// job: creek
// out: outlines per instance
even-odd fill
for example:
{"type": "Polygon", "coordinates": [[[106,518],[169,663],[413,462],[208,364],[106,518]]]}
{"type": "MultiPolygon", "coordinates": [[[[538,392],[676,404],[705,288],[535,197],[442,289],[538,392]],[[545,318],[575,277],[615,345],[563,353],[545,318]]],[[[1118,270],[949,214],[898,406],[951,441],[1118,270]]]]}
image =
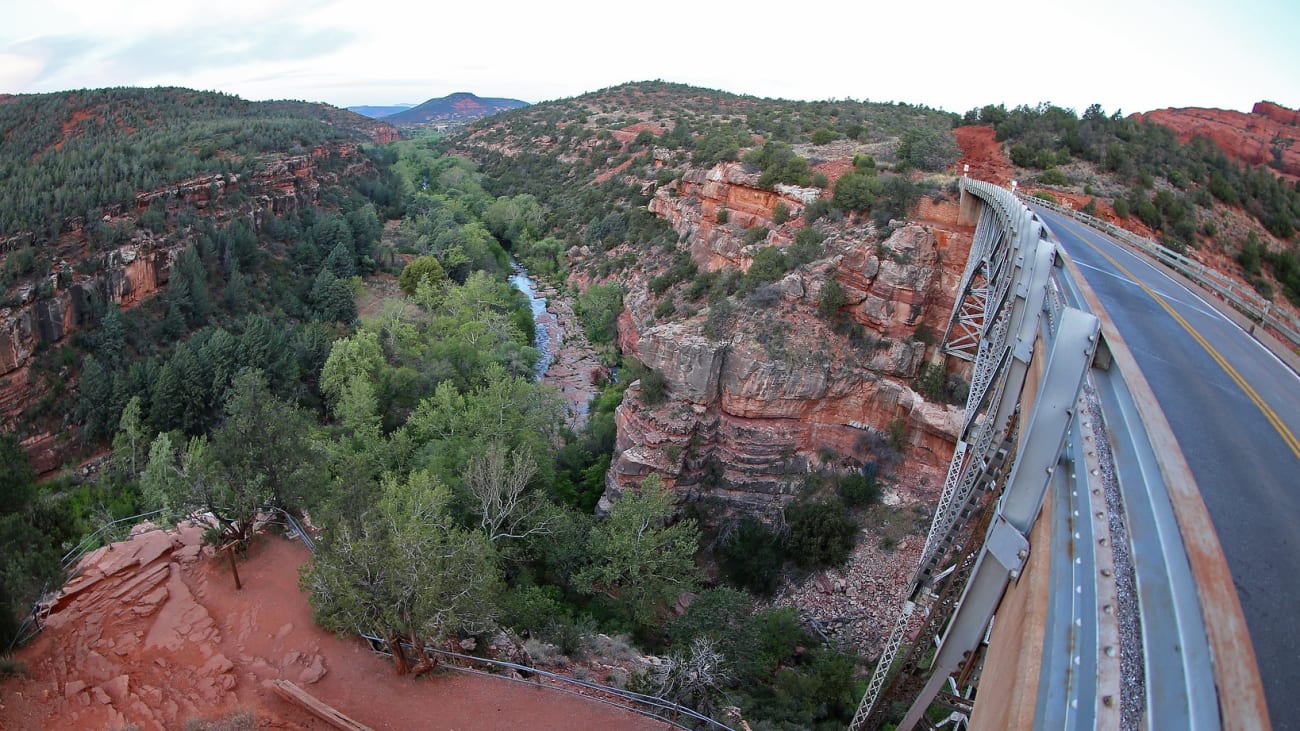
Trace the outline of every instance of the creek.
{"type": "Polygon", "coordinates": [[[516,262],[512,261],[513,273],[509,279],[511,286],[528,297],[535,329],[534,346],[542,353],[534,369],[534,380],[541,380],[554,361],[558,334],[556,318],[547,311],[547,299],[538,293],[536,284],[525,269],[516,262]]]}

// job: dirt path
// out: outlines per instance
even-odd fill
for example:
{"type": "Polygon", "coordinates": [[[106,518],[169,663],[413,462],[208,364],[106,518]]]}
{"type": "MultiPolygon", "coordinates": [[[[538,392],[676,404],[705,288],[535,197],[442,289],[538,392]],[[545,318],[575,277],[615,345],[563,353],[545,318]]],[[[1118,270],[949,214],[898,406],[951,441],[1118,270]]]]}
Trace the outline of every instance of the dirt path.
{"type": "Polygon", "coordinates": [[[27,664],[29,677],[9,679],[0,684],[0,729],[105,728],[177,729],[196,718],[216,718],[241,709],[255,714],[259,728],[322,729],[325,724],[275,696],[268,686],[275,678],[293,681],[321,700],[373,729],[664,729],[667,725],[600,703],[530,685],[448,671],[419,679],[393,676],[389,661],[373,653],[359,638],[341,638],[314,625],[308,600],[297,588],[298,568],[308,557],[304,546],[277,536],[259,537],[238,566],[244,589],[235,592],[228,562],[199,547],[200,532],[192,527],[177,533],[154,531],[95,554],[85,562],[82,576],[69,584],[44,633],[17,655],[27,664]]]}

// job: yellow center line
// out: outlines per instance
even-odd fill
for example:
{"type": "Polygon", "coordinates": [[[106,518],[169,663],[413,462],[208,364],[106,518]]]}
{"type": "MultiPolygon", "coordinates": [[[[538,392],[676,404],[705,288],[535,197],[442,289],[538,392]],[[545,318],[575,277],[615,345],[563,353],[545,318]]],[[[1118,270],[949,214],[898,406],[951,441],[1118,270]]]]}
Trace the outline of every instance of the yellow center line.
{"type": "Polygon", "coordinates": [[[1300,459],[1300,442],[1283,421],[1261,396],[1215,347],[1211,344],[1161,296],[1139,279],[1118,261],[1091,242],[1080,236],[1083,241],[1142,289],[1191,335],[1223,370],[1242,390],[1273,427],[1296,456],[1300,459]]]}

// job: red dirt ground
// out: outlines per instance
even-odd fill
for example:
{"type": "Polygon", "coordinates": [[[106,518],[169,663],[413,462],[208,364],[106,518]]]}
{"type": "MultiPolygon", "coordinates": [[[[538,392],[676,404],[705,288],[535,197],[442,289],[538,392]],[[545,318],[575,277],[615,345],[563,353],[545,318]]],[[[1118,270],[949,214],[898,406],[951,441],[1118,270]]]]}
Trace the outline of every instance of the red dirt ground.
{"type": "Polygon", "coordinates": [[[962,174],[964,165],[970,165],[969,175],[973,178],[1007,186],[1014,177],[1014,170],[1003,150],[1001,143],[996,140],[995,131],[991,126],[979,125],[968,125],[953,129],[962,154],[955,166],[955,170],[958,175],[962,174]]]}
{"type": "Polygon", "coordinates": [[[297,588],[298,568],[308,557],[303,545],[277,536],[259,536],[238,566],[244,589],[235,592],[228,562],[200,548],[198,528],[185,528],[178,532],[152,531],[98,552],[82,562],[82,575],[68,583],[42,634],[17,656],[28,665],[28,677],[7,679],[0,686],[0,729],[105,729],[137,725],[142,729],[177,729],[196,718],[214,719],[238,710],[254,712],[260,729],[324,729],[325,724],[274,695],[267,686],[279,677],[295,682],[322,701],[373,729],[665,729],[667,725],[600,703],[522,683],[445,671],[418,679],[393,675],[390,661],[375,654],[359,638],[341,638],[314,625],[308,600],[297,588]]]}

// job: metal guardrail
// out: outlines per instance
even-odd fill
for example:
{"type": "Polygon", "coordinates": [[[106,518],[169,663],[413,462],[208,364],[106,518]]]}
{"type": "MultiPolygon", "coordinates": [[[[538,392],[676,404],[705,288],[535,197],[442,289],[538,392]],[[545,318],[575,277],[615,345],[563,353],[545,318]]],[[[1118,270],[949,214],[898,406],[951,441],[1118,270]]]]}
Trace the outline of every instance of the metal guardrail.
{"type": "MultiPolygon", "coordinates": [[[[440,666],[458,671],[515,682],[536,684],[525,676],[537,676],[561,684],[557,686],[539,686],[632,711],[640,715],[664,721],[678,728],[691,729],[679,721],[683,717],[696,721],[704,727],[728,731],[736,730],[690,708],[662,698],[570,677],[510,662],[486,658],[425,646],[420,651],[443,658],[515,671],[526,678],[513,678],[450,663],[440,666]],[[626,702],[621,704],[602,696],[613,696],[626,702]]],[[[367,640],[375,653],[392,657],[387,641],[377,636],[362,633],[361,637],[367,640]]],[[[403,641],[403,646],[413,649],[409,642],[403,641]]]]}
{"type": "Polygon", "coordinates": [[[1138,249],[1216,294],[1244,314],[1281,335],[1293,349],[1300,350],[1300,321],[1286,312],[1274,309],[1271,303],[1252,288],[1246,287],[1219,272],[1147,238],[1140,236],[1107,221],[1045,199],[1019,191],[1016,195],[1022,199],[1082,222],[1138,249]]]}

